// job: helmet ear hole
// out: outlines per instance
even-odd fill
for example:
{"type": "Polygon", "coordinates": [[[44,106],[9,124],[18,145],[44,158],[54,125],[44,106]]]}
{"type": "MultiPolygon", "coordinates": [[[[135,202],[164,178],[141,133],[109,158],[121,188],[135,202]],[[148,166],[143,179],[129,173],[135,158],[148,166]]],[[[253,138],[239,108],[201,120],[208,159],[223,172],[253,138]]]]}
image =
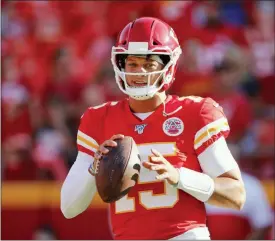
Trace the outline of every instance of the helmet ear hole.
{"type": "Polygon", "coordinates": [[[169,62],[170,60],[171,59],[169,55],[160,55],[161,60],[163,61],[165,67],[169,62]]]}
{"type": "Polygon", "coordinates": [[[154,45],[156,45],[154,46],[159,45],[154,39],[153,44],[154,45]]]}

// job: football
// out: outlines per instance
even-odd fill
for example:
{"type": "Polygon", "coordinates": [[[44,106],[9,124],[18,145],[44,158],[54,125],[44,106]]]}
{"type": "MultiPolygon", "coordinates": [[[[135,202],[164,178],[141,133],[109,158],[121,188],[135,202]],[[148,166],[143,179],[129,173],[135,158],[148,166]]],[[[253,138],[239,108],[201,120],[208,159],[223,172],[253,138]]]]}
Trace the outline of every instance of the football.
{"type": "Polygon", "coordinates": [[[109,151],[107,154],[103,155],[100,161],[97,175],[95,176],[96,180],[96,184],[99,195],[104,202],[109,203],[114,202],[125,196],[136,183],[139,176],[141,166],[141,162],[140,157],[137,146],[133,138],[128,136],[126,136],[122,139],[113,140],[117,142],[117,147],[105,147],[109,149],[109,151]]]}

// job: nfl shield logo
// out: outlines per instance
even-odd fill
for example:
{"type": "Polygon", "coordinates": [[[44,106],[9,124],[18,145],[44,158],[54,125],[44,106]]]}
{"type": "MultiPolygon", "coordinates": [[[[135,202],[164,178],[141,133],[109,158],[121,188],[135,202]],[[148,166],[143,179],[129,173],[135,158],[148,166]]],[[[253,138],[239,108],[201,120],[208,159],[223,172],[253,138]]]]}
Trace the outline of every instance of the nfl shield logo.
{"type": "Polygon", "coordinates": [[[142,124],[140,125],[136,125],[135,127],[135,131],[139,132],[138,133],[138,134],[142,134],[144,132],[144,128],[148,125],[146,124],[142,124]]]}

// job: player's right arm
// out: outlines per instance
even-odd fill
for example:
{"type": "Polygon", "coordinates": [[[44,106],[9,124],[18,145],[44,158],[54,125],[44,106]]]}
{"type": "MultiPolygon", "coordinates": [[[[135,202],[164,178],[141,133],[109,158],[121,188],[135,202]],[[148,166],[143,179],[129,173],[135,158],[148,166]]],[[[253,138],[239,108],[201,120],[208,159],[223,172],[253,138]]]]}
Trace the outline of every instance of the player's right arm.
{"type": "Polygon", "coordinates": [[[99,153],[106,154],[110,151],[105,147],[114,147],[118,144],[112,140],[124,138],[124,136],[120,134],[112,136],[109,140],[104,141],[100,146],[98,143],[100,138],[99,137],[102,133],[102,126],[101,126],[104,110],[105,109],[90,108],[82,116],[77,136],[77,140],[78,154],[76,160],[70,170],[63,184],[61,191],[61,211],[66,218],[72,218],[78,215],[87,209],[96,193],[95,172],[96,160],[97,162],[99,153]]]}
{"type": "Polygon", "coordinates": [[[76,160],[70,170],[65,180],[61,189],[61,210],[63,214],[66,218],[72,218],[78,215],[87,209],[91,202],[96,192],[95,177],[88,171],[90,166],[94,163],[94,156],[99,146],[98,143],[98,138],[96,130],[100,130],[100,126],[96,123],[100,118],[100,112],[93,109],[88,109],[81,118],[79,129],[77,135],[77,140],[78,154],[76,160]]]}

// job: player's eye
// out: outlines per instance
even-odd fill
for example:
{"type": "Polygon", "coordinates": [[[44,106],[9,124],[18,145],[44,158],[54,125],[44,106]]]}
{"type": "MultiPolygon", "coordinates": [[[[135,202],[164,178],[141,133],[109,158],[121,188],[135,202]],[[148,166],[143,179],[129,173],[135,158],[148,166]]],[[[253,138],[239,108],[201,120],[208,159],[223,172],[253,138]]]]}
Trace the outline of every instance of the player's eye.
{"type": "Polygon", "coordinates": [[[156,65],[152,63],[147,63],[146,65],[145,63],[145,68],[148,69],[152,69],[156,68],[156,65]]]}
{"type": "Polygon", "coordinates": [[[137,64],[135,63],[127,63],[128,66],[133,67],[137,67],[137,64]]]}

